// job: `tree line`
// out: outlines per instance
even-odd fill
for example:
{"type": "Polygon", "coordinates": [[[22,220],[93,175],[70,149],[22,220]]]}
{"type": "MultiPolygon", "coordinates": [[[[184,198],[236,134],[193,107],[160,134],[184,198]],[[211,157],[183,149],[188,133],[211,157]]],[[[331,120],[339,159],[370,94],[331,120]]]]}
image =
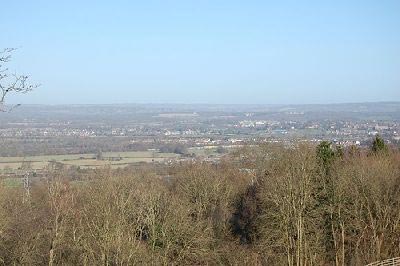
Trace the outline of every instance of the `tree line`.
{"type": "Polygon", "coordinates": [[[33,183],[28,196],[22,186],[18,187],[7,186],[2,182],[0,186],[0,265],[135,265],[140,264],[175,265],[360,265],[397,256],[400,252],[400,155],[398,150],[389,147],[377,136],[369,150],[355,147],[343,148],[328,142],[322,142],[317,146],[297,144],[290,146],[261,145],[257,147],[245,147],[228,155],[218,165],[201,162],[172,166],[163,176],[157,175],[149,169],[140,171],[128,168],[115,170],[109,168],[93,171],[72,180],[67,171],[49,168],[47,178],[33,183]]]}

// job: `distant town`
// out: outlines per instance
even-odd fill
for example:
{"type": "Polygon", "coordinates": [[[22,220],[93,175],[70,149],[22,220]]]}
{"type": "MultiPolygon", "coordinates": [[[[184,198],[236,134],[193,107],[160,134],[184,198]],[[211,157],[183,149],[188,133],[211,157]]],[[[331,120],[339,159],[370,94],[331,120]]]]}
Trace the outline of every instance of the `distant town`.
{"type": "Polygon", "coordinates": [[[1,156],[18,156],[22,153],[26,155],[93,153],[99,150],[111,152],[126,151],[145,151],[149,149],[162,149],[169,145],[182,145],[186,147],[228,146],[263,142],[314,141],[328,140],[344,146],[355,145],[368,145],[373,135],[379,134],[389,143],[396,145],[400,140],[400,103],[366,103],[364,104],[312,105],[297,106],[193,105],[86,105],[60,106],[22,106],[9,113],[3,114],[0,118],[0,136],[2,144],[1,156]]]}

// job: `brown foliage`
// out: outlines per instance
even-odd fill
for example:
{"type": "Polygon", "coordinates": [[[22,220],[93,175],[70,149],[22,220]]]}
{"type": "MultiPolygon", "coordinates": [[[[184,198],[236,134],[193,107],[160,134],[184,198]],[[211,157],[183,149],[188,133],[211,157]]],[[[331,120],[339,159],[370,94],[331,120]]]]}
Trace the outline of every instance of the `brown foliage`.
{"type": "Polygon", "coordinates": [[[132,169],[114,170],[107,168],[83,175],[70,177],[67,170],[49,169],[48,179],[34,184],[28,201],[21,187],[7,187],[0,182],[0,264],[7,265],[82,265],[141,265],[145,264],[166,265],[217,265],[221,264],[234,265],[358,265],[395,256],[400,253],[400,156],[398,151],[375,154],[364,152],[345,151],[345,156],[331,160],[329,172],[323,171],[313,146],[275,147],[263,146],[240,150],[218,165],[197,162],[163,170],[169,174],[164,179],[148,170],[136,171],[132,169]]]}

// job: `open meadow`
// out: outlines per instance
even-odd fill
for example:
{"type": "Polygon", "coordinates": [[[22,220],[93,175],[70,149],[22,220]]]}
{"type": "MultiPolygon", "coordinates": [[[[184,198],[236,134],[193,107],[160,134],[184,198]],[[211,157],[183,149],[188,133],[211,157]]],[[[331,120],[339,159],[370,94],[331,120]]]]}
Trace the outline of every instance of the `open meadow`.
{"type": "MultiPolygon", "coordinates": [[[[30,156],[22,157],[0,157],[0,171],[3,173],[12,173],[18,170],[24,169],[37,170],[41,170],[47,167],[51,163],[60,163],[66,166],[73,166],[83,168],[90,168],[92,169],[106,166],[110,166],[112,168],[120,168],[139,163],[161,163],[171,160],[175,160],[183,157],[182,155],[174,153],[162,152],[155,150],[150,150],[148,151],[111,152],[103,152],[101,159],[96,158],[97,154],[73,154],[51,155],[30,156]]],[[[216,147],[209,146],[211,147],[196,147],[188,149],[188,154],[195,157],[213,157],[217,156],[216,147]]]]}
{"type": "Polygon", "coordinates": [[[136,152],[106,152],[102,153],[103,159],[96,159],[96,154],[77,154],[38,156],[16,157],[0,157],[0,169],[4,172],[17,170],[27,166],[33,170],[39,170],[44,168],[51,162],[61,163],[67,166],[77,166],[85,168],[95,168],[109,165],[112,167],[123,167],[134,163],[149,162],[161,162],[165,160],[178,158],[180,155],[172,153],[162,153],[154,151],[140,151],[136,152]]]}

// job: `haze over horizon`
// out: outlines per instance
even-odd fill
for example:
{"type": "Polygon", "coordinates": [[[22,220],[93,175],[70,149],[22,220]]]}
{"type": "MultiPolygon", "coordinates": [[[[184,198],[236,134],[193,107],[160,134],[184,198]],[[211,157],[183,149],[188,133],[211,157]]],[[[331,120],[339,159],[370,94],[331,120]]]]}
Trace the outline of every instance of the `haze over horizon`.
{"type": "Polygon", "coordinates": [[[133,2],[127,1],[104,2],[90,1],[84,3],[75,0],[66,2],[42,1],[8,1],[2,5],[0,48],[18,47],[9,66],[10,70],[30,75],[32,82],[42,83],[41,87],[26,95],[11,95],[8,103],[57,104],[157,103],[252,104],[309,104],[400,101],[400,2],[395,0],[381,1],[278,1],[254,1],[243,3],[236,1],[206,1],[202,2],[172,1],[167,3],[160,1],[133,2]]]}

